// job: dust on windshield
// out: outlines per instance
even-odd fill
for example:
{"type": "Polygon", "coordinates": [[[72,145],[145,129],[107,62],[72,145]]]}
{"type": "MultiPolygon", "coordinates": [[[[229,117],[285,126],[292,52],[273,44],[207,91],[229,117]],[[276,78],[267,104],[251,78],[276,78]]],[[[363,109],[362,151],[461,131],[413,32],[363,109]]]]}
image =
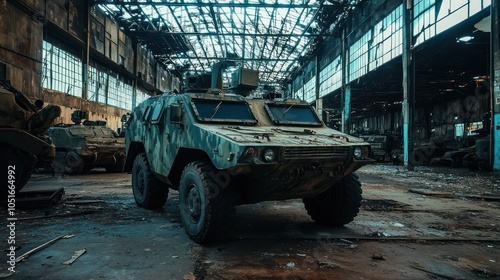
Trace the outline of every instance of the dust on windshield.
{"type": "Polygon", "coordinates": [[[312,107],[308,105],[298,104],[283,104],[267,103],[265,106],[267,112],[274,123],[280,125],[302,125],[321,126],[322,122],[314,112],[312,107]]]}
{"type": "Polygon", "coordinates": [[[200,121],[209,122],[229,122],[247,124],[256,124],[257,121],[247,102],[243,101],[214,100],[201,99],[192,99],[191,103],[196,115],[200,121]]]}

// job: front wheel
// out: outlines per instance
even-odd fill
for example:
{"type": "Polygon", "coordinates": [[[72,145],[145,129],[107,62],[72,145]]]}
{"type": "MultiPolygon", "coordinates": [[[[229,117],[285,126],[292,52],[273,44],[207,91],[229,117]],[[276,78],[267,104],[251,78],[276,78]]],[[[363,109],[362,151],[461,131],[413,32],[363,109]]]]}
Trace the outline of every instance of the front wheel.
{"type": "Polygon", "coordinates": [[[306,210],[313,220],[323,225],[338,227],[350,223],[357,215],[361,206],[362,194],[361,184],[357,175],[353,173],[346,176],[340,181],[321,194],[311,198],[304,198],[303,200],[306,210]]]}
{"type": "Polygon", "coordinates": [[[162,208],[166,203],[168,195],[168,186],[162,182],[152,173],[151,168],[145,153],[139,153],[136,157],[133,163],[132,172],[132,186],[134,198],[138,206],[150,209],[155,209],[162,208]]]}
{"type": "Polygon", "coordinates": [[[200,244],[204,244],[222,239],[227,235],[232,224],[235,212],[235,204],[234,197],[229,189],[228,185],[219,185],[215,180],[217,171],[212,164],[202,161],[197,161],[189,164],[185,167],[181,176],[179,188],[179,198],[181,218],[186,232],[191,239],[200,244]]]}

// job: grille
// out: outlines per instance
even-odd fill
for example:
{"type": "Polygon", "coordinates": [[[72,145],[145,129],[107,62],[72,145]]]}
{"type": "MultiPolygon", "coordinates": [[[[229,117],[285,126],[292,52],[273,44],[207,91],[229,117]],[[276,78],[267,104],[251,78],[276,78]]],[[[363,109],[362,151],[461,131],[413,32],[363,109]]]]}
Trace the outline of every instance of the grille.
{"type": "Polygon", "coordinates": [[[283,159],[285,160],[308,159],[308,158],[315,159],[322,159],[343,158],[347,158],[349,150],[349,147],[314,147],[312,148],[292,147],[290,148],[285,148],[283,151],[283,159]]]}
{"type": "Polygon", "coordinates": [[[372,148],[378,149],[382,149],[383,147],[383,143],[371,143],[369,144],[373,147],[372,148]]]}

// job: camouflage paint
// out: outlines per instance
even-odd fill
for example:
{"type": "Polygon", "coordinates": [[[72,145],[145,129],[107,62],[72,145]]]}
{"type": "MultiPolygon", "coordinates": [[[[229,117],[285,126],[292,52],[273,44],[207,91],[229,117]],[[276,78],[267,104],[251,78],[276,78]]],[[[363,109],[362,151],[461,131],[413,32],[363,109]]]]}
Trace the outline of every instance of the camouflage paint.
{"type": "MultiPolygon", "coordinates": [[[[372,161],[369,157],[371,150],[369,144],[360,139],[329,128],[324,125],[319,126],[293,126],[275,125],[267,114],[264,106],[267,101],[262,99],[244,99],[238,96],[203,95],[185,94],[169,95],[165,94],[144,101],[135,108],[126,133],[127,164],[124,171],[130,171],[134,158],[138,154],[130,149],[131,145],[142,145],[145,151],[153,172],[161,179],[168,178],[174,183],[173,188],[177,188],[172,173],[172,168],[183,156],[182,151],[193,150],[202,151],[220,172],[212,177],[217,178],[221,187],[232,184],[244,196],[240,198],[240,204],[264,200],[273,200],[312,196],[322,192],[351,172],[372,161]],[[255,126],[241,123],[199,122],[190,102],[193,97],[220,100],[246,100],[258,122],[255,126]],[[156,106],[163,109],[158,123],[152,123],[143,117],[147,108],[156,106]],[[177,124],[170,122],[170,106],[174,103],[182,105],[182,120],[177,124]],[[276,158],[274,162],[268,163],[263,159],[262,154],[265,149],[273,149],[276,158]],[[365,147],[364,157],[359,160],[353,158],[353,147],[365,147]],[[245,153],[251,146],[258,154],[244,160],[245,153]]],[[[295,99],[288,104],[298,104],[295,99]]],[[[187,162],[201,159],[191,158],[187,162]]]]}
{"type": "Polygon", "coordinates": [[[47,133],[52,139],[58,152],[63,152],[74,151],[82,157],[86,165],[94,167],[101,167],[109,165],[114,165],[117,161],[118,156],[122,158],[125,153],[125,142],[124,138],[119,138],[117,134],[111,129],[105,126],[85,125],[72,125],[70,126],[58,126],[50,128],[47,133]]]}

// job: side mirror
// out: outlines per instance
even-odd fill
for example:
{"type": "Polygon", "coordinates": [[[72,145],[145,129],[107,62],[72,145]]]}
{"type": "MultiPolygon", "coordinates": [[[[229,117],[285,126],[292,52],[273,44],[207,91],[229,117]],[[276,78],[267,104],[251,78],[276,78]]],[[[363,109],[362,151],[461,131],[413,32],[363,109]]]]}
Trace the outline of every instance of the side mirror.
{"type": "Polygon", "coordinates": [[[174,103],[172,104],[171,104],[169,109],[170,113],[170,122],[173,123],[180,124],[182,119],[182,108],[180,104],[174,103]]]}

